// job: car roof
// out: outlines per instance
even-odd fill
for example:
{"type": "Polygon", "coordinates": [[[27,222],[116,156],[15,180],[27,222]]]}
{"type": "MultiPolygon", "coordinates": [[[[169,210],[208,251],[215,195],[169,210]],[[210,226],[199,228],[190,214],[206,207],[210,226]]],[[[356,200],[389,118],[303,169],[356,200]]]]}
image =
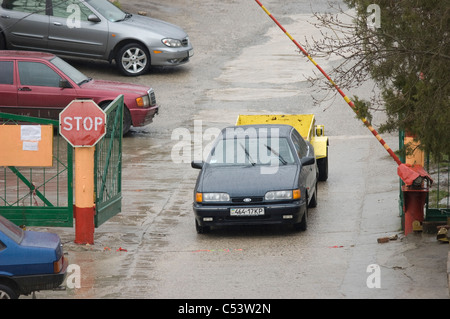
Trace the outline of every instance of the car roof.
{"type": "Polygon", "coordinates": [[[280,137],[285,137],[289,136],[291,132],[294,128],[290,125],[282,124],[256,124],[248,125],[230,126],[223,129],[222,132],[223,135],[229,137],[256,137],[263,135],[268,135],[275,134],[280,137]],[[233,135],[226,135],[231,134],[233,135]]]}
{"type": "Polygon", "coordinates": [[[0,58],[4,57],[9,58],[18,58],[23,59],[30,58],[34,58],[49,60],[54,59],[55,55],[50,53],[33,51],[17,51],[11,50],[13,51],[7,50],[0,50],[0,58]]]}

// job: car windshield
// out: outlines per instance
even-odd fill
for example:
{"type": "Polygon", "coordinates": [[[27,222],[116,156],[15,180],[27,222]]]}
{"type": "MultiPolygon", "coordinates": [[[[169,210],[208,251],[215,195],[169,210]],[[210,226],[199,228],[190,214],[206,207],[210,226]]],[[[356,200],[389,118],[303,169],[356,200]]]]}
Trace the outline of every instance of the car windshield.
{"type": "Polygon", "coordinates": [[[54,65],[60,70],[68,77],[74,82],[80,85],[85,82],[87,82],[91,79],[85,75],[69,64],[63,60],[58,57],[54,57],[50,62],[54,65]]]}
{"type": "Polygon", "coordinates": [[[0,232],[2,232],[7,236],[19,244],[22,240],[24,235],[24,231],[19,227],[11,222],[7,219],[0,215],[0,232]]]}
{"type": "Polygon", "coordinates": [[[124,12],[120,9],[110,2],[106,0],[87,0],[85,1],[89,4],[105,18],[112,22],[117,22],[125,19],[128,15],[128,14],[124,12]]]}
{"type": "Polygon", "coordinates": [[[213,149],[207,161],[211,165],[224,165],[228,166],[247,165],[283,165],[296,163],[287,139],[282,137],[247,137],[245,138],[226,138],[219,140],[213,149]]]}

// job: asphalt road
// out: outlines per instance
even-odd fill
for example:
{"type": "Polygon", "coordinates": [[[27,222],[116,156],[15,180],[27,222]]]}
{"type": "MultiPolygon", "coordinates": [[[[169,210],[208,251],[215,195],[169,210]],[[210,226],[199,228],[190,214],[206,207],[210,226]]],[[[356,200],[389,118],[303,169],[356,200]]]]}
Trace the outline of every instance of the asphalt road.
{"type": "MultiPolygon", "coordinates": [[[[74,229],[56,229],[63,239],[70,263],[80,265],[81,287],[55,292],[39,292],[37,298],[366,298],[448,298],[446,267],[448,245],[441,245],[432,235],[412,234],[407,237],[402,236],[398,204],[399,188],[396,164],[340,97],[330,100],[323,100],[328,94],[310,86],[305,77],[313,74],[314,66],[302,56],[291,42],[253,1],[197,1],[169,0],[161,3],[156,1],[121,0],[123,8],[133,13],[147,11],[148,15],[181,25],[188,33],[196,51],[190,63],[177,68],[153,68],[149,74],[136,78],[123,77],[107,63],[91,61],[68,60],[90,77],[146,84],[154,88],[161,111],[152,124],[144,128],[135,129],[123,139],[123,211],[95,230],[95,244],[89,246],[73,244],[74,229]],[[192,193],[198,171],[190,168],[190,161],[204,151],[218,129],[234,124],[239,114],[297,114],[314,113],[318,124],[325,124],[325,133],[330,137],[329,180],[319,184],[318,207],[310,210],[308,230],[300,233],[284,227],[246,227],[218,229],[209,234],[199,235],[195,231],[192,207],[192,193]],[[192,142],[192,150],[183,154],[175,151],[176,144],[185,138],[192,142]],[[377,238],[399,234],[399,239],[383,244],[377,243],[377,238]],[[379,281],[372,280],[377,268],[379,281]]],[[[289,1],[272,0],[262,2],[298,41],[320,33],[308,23],[313,11],[327,10],[326,1],[289,1]]],[[[373,86],[369,83],[347,95],[366,96],[373,86]]],[[[326,70],[339,61],[332,59],[315,59],[326,70]]],[[[387,134],[384,138],[393,149],[397,149],[398,137],[387,134]]],[[[383,114],[376,114],[374,124],[383,119],[383,114]]]]}

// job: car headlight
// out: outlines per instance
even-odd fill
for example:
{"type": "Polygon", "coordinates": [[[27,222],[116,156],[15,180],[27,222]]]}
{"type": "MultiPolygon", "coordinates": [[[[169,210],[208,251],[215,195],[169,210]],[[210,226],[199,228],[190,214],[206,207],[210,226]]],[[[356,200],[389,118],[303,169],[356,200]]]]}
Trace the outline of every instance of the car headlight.
{"type": "Polygon", "coordinates": [[[136,98],[136,102],[139,107],[148,107],[150,104],[150,100],[148,95],[144,95],[146,96],[143,96],[136,98]]]}
{"type": "Polygon", "coordinates": [[[196,201],[199,202],[226,202],[230,201],[230,197],[229,194],[225,193],[196,193],[196,201]]]}
{"type": "Polygon", "coordinates": [[[162,39],[162,43],[169,47],[181,47],[182,45],[181,41],[176,39],[166,38],[164,39],[162,39]]]}
{"type": "Polygon", "coordinates": [[[265,199],[266,201],[279,200],[285,200],[296,199],[300,198],[300,192],[299,188],[294,190],[288,190],[274,191],[270,191],[265,194],[265,199]]]}

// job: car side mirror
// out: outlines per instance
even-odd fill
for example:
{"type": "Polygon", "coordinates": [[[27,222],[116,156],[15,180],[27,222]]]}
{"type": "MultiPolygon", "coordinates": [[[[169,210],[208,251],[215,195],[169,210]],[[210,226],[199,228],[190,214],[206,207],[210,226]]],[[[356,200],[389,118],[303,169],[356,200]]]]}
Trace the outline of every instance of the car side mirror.
{"type": "Polygon", "coordinates": [[[101,22],[101,19],[97,16],[94,14],[90,14],[88,17],[88,21],[96,23],[101,22]]]}
{"type": "Polygon", "coordinates": [[[309,165],[313,165],[315,162],[315,158],[313,157],[305,157],[301,159],[301,164],[305,166],[309,165]]]}
{"type": "Polygon", "coordinates": [[[59,87],[62,88],[72,88],[72,86],[69,82],[68,80],[64,79],[60,79],[59,83],[59,87]]]}
{"type": "Polygon", "coordinates": [[[202,161],[192,161],[191,163],[191,167],[197,169],[202,169],[202,166],[203,168],[204,162],[202,161]]]}

